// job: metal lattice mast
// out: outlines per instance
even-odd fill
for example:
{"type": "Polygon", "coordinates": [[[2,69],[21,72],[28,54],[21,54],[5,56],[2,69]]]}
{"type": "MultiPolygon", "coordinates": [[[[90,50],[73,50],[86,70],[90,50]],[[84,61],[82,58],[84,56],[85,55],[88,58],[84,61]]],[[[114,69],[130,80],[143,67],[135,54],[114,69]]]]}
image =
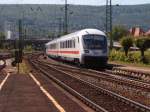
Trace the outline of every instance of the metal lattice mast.
{"type": "Polygon", "coordinates": [[[110,48],[114,47],[113,46],[112,32],[112,0],[106,0],[106,33],[111,35],[109,35],[110,37],[110,48]]]}
{"type": "Polygon", "coordinates": [[[68,33],[68,7],[67,0],[65,0],[65,33],[68,33]]]}

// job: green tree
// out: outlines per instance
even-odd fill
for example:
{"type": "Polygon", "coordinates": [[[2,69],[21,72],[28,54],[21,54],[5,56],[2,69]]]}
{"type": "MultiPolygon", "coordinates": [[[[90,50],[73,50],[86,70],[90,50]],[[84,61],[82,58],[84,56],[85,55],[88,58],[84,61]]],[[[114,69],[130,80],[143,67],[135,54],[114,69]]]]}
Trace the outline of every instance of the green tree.
{"type": "Polygon", "coordinates": [[[0,32],[0,40],[4,40],[6,37],[4,33],[2,32],[0,32]]]}
{"type": "Polygon", "coordinates": [[[122,38],[122,37],[127,36],[128,32],[128,30],[123,26],[115,26],[114,28],[113,26],[112,32],[112,36],[113,40],[118,41],[122,38]]]}
{"type": "Polygon", "coordinates": [[[128,52],[131,46],[132,48],[133,44],[133,40],[132,37],[123,37],[121,40],[121,45],[122,45],[125,52],[125,55],[128,56],[128,52]]]}
{"type": "Polygon", "coordinates": [[[141,58],[143,62],[145,62],[145,58],[144,53],[149,47],[150,49],[150,38],[146,37],[141,37],[135,40],[136,47],[137,46],[140,50],[141,54],[141,58]]]}
{"type": "Polygon", "coordinates": [[[2,41],[3,39],[4,41],[6,37],[4,33],[2,32],[0,32],[0,48],[3,48],[3,44],[4,44],[2,41]]]}
{"type": "Polygon", "coordinates": [[[50,32],[48,34],[48,38],[51,39],[55,38],[54,37],[54,33],[50,32]]]}

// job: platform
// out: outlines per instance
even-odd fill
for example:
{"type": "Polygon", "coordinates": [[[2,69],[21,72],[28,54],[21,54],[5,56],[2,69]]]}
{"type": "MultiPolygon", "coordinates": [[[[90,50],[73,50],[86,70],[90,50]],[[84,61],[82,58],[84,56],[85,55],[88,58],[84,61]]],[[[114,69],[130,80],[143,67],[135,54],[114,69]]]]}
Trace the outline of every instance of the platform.
{"type": "Polygon", "coordinates": [[[44,78],[43,76],[35,74],[17,74],[9,68],[8,72],[10,72],[11,73],[4,74],[0,74],[0,112],[91,112],[93,111],[81,102],[72,96],[61,88],[57,86],[54,82],[49,81],[46,77],[44,78]]]}

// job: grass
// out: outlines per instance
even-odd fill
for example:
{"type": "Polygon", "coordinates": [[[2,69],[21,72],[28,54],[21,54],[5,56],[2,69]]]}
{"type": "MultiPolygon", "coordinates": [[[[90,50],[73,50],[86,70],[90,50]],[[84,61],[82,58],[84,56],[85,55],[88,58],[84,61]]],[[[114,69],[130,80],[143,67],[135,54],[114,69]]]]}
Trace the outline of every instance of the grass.
{"type": "Polygon", "coordinates": [[[24,62],[20,63],[20,69],[19,69],[21,74],[28,74],[30,70],[26,64],[24,60],[22,61],[24,62]]]}
{"type": "Polygon", "coordinates": [[[147,50],[145,53],[145,57],[147,61],[146,62],[148,63],[143,63],[141,60],[141,55],[140,51],[129,51],[128,57],[126,57],[123,51],[119,51],[113,50],[112,51],[110,54],[109,62],[113,64],[113,63],[116,64],[114,63],[118,64],[130,66],[142,67],[146,67],[149,68],[150,66],[150,51],[147,50]]]}

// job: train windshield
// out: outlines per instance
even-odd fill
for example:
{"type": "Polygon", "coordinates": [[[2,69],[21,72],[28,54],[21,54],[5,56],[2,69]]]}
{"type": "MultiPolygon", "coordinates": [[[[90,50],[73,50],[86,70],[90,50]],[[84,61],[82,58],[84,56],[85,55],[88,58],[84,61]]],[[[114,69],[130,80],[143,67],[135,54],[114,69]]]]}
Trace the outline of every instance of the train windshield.
{"type": "Polygon", "coordinates": [[[83,37],[84,45],[84,49],[102,49],[107,47],[107,41],[105,36],[99,35],[84,35],[83,37]]]}

